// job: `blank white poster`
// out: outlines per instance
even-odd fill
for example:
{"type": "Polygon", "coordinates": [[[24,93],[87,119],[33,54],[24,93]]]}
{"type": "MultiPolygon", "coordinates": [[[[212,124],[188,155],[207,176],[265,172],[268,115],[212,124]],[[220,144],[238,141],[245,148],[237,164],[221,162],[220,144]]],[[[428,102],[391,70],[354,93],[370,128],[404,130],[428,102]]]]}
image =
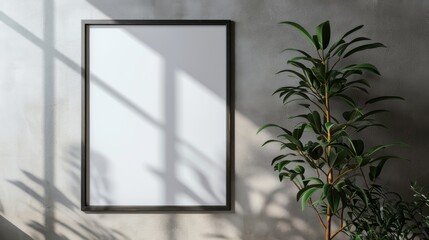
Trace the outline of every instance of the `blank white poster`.
{"type": "Polygon", "coordinates": [[[89,81],[88,115],[89,133],[88,143],[89,205],[95,206],[227,206],[227,162],[228,114],[227,93],[228,89],[227,76],[227,26],[217,25],[94,25],[89,28],[88,66],[90,70],[89,81]]]}

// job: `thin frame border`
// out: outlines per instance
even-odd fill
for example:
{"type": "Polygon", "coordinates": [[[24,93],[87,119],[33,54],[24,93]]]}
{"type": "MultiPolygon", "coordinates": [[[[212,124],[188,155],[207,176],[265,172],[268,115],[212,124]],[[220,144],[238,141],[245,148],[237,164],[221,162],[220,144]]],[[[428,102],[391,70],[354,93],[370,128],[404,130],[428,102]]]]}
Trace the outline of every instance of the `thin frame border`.
{"type": "Polygon", "coordinates": [[[88,213],[163,213],[167,212],[172,213],[180,213],[229,212],[234,211],[234,194],[235,190],[234,177],[234,138],[234,108],[234,99],[235,85],[233,79],[234,72],[233,67],[234,54],[233,35],[233,21],[229,20],[82,20],[82,41],[81,45],[82,59],[82,77],[83,81],[82,88],[82,140],[81,147],[82,151],[81,160],[81,210],[88,213]],[[90,79],[89,62],[89,27],[93,25],[217,25],[226,27],[226,76],[227,86],[226,93],[227,97],[226,106],[227,111],[226,118],[227,127],[226,152],[226,205],[182,206],[169,205],[157,206],[130,205],[122,206],[113,205],[97,206],[91,206],[89,203],[89,135],[89,83],[90,79]]]}

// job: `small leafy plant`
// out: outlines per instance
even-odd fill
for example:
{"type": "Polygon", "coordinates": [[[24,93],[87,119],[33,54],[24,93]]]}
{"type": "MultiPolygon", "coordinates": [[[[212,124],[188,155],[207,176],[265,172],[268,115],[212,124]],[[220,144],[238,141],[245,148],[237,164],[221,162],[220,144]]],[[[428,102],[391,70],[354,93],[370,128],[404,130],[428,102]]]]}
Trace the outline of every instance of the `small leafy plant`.
{"type": "Polygon", "coordinates": [[[355,206],[356,211],[365,207],[365,212],[361,214],[360,218],[351,223],[349,227],[345,229],[345,233],[350,236],[350,240],[410,240],[429,239],[429,197],[422,187],[413,184],[411,188],[414,192],[412,201],[404,201],[399,194],[392,192],[386,192],[379,186],[374,186],[368,198],[368,206],[355,206]]]}
{"type": "Polygon", "coordinates": [[[277,128],[280,132],[276,139],[270,139],[263,144],[275,143],[280,144],[281,153],[270,162],[278,173],[280,181],[289,181],[298,188],[297,200],[301,202],[303,210],[307,205],[314,210],[325,233],[325,240],[332,240],[363,214],[368,204],[368,192],[380,174],[386,161],[397,157],[388,155],[380,155],[380,151],[396,144],[385,144],[367,147],[364,140],[357,138],[358,133],[373,127],[385,127],[374,119],[376,115],[388,111],[372,107],[381,101],[402,98],[394,96],[381,96],[360,102],[353,98],[353,91],[367,93],[371,83],[366,78],[380,74],[377,68],[369,63],[354,64],[343,66],[342,61],[362,51],[384,47],[380,42],[368,43],[369,39],[365,37],[348,38],[364,26],[358,26],[347,32],[334,42],[330,43],[330,25],[328,21],[316,26],[316,35],[312,35],[298,23],[287,21],[282,23],[293,27],[301,32],[314,49],[312,53],[290,47],[283,51],[298,52],[299,56],[291,58],[287,63],[292,67],[278,72],[278,74],[288,73],[296,81],[276,90],[273,95],[277,94],[285,105],[298,104],[306,109],[307,113],[289,117],[301,119],[299,123],[293,130],[276,124],[267,124],[261,127],[258,132],[268,128],[277,128]],[[360,203],[365,206],[358,211],[351,207],[360,203]],[[337,112],[345,106],[347,110],[337,117],[337,112]],[[339,228],[333,229],[333,221],[337,222],[339,228]],[[335,103],[342,104],[342,108],[332,105],[335,103]]]}

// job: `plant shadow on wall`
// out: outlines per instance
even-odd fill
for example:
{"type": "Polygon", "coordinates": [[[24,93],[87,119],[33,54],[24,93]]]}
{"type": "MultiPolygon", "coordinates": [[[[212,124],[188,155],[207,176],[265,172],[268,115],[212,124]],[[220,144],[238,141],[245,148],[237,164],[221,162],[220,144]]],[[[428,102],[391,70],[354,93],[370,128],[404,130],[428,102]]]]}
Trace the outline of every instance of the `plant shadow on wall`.
{"type": "MultiPolygon", "coordinates": [[[[52,219],[52,222],[59,228],[71,233],[68,236],[58,233],[48,235],[50,229],[46,229],[46,227],[37,220],[33,220],[27,223],[30,227],[48,239],[69,239],[74,236],[80,239],[128,239],[123,233],[103,226],[96,219],[92,220],[81,213],[80,207],[74,203],[79,197],[75,195],[75,199],[68,198],[58,189],[54,187],[52,194],[52,198],[56,205],[57,209],[53,209],[49,211],[57,211],[61,210],[68,217],[61,220],[59,216],[57,219],[52,219]]],[[[29,172],[22,170],[22,172],[25,177],[22,181],[17,180],[9,182],[23,191],[35,200],[42,206],[46,208],[43,196],[33,190],[44,186],[43,180],[29,172]]],[[[73,173],[80,170],[80,166],[75,165],[73,164],[70,171],[74,179],[75,176],[73,173]]],[[[43,215],[45,213],[33,206],[33,211],[37,214],[43,215]]],[[[79,177],[76,182],[79,185],[79,177]]]]}
{"type": "MultiPolygon", "coordinates": [[[[295,68],[282,70],[278,73],[288,73],[299,82],[275,90],[285,105],[298,104],[308,111],[304,114],[292,115],[289,119],[301,119],[294,129],[290,130],[276,124],[265,124],[258,132],[268,128],[276,128],[281,132],[276,138],[266,141],[263,146],[270,143],[280,144],[281,154],[274,158],[271,162],[281,181],[288,181],[298,188],[297,197],[303,210],[307,207],[313,210],[325,234],[324,240],[335,239],[339,233],[344,233],[354,236],[353,226],[359,228],[361,217],[367,212],[374,195],[382,187],[375,182],[380,175],[386,162],[399,157],[388,155],[383,155],[381,151],[399,144],[383,144],[368,147],[361,137],[360,132],[375,127],[386,127],[373,117],[388,111],[377,106],[378,102],[403,98],[395,96],[382,96],[373,98],[355,99],[350,92],[356,91],[366,93],[371,86],[367,76],[362,74],[366,72],[381,75],[374,65],[368,63],[343,66],[344,59],[364,50],[385,47],[380,43],[365,43],[371,40],[365,37],[358,37],[347,41],[348,36],[362,28],[362,25],[351,29],[335,42],[330,45],[330,23],[325,22],[316,27],[316,35],[312,35],[298,23],[285,21],[281,23],[289,25],[300,31],[316,51],[317,57],[300,49],[288,48],[283,51],[299,52],[300,56],[291,58],[287,63],[295,68]],[[336,111],[338,102],[346,105],[348,109],[339,116],[336,111]]],[[[371,239],[371,237],[363,235],[361,239],[371,239]]]]}
{"type": "MultiPolygon", "coordinates": [[[[45,57],[45,86],[44,90],[45,134],[44,148],[45,154],[45,175],[42,179],[29,172],[23,170],[24,180],[9,180],[12,184],[25,192],[44,206],[44,210],[37,210],[42,216],[44,223],[33,221],[29,223],[30,227],[39,232],[48,239],[66,237],[57,233],[56,227],[65,228],[75,234],[82,232],[93,236],[99,234],[107,238],[126,238],[120,232],[108,231],[95,221],[86,220],[90,218],[77,214],[76,218],[81,219],[76,221],[77,227],[69,226],[55,216],[57,203],[60,207],[65,207],[74,212],[80,212],[79,208],[75,203],[77,199],[69,199],[58,189],[54,186],[55,178],[54,144],[55,140],[54,124],[53,120],[55,111],[52,104],[55,100],[54,85],[54,59],[58,60],[76,72],[77,76],[81,74],[81,66],[54,48],[52,37],[54,33],[51,25],[45,26],[45,39],[41,39],[4,13],[0,12],[0,20],[6,25],[43,50],[45,57]],[[42,194],[35,191],[25,181],[43,188],[42,194]],[[89,226],[94,225],[96,229],[100,229],[101,233],[88,228],[84,228],[85,224],[77,224],[84,221],[89,226]]],[[[168,117],[169,124],[166,124],[166,146],[180,145],[193,155],[206,160],[210,160],[194,146],[190,143],[175,137],[175,124],[174,109],[168,109],[175,105],[170,103],[174,100],[175,89],[174,82],[165,90],[169,98],[167,106],[167,114],[174,114],[168,117]]],[[[178,194],[184,194],[200,204],[206,204],[205,200],[197,197],[197,193],[187,188],[173,177],[175,173],[175,162],[169,162],[166,174],[152,168],[153,174],[158,175],[161,181],[165,179],[164,174],[170,175],[169,179],[170,183],[166,183],[166,195],[168,201],[174,201],[178,194]]],[[[113,99],[135,114],[156,127],[159,127],[159,123],[137,105],[96,76],[92,75],[92,79],[97,87],[109,95],[113,99]]],[[[74,159],[71,165],[71,173],[73,180],[71,184],[74,192],[78,193],[80,188],[79,183],[79,173],[76,169],[80,169],[80,154],[78,154],[79,146],[70,146],[69,150],[74,159]]],[[[100,161],[99,172],[100,186],[98,195],[106,204],[110,201],[104,193],[109,184],[104,175],[109,166],[104,166],[109,160],[102,158],[102,153],[95,153],[100,161]]],[[[208,185],[208,181],[198,169],[194,164],[184,159],[182,164],[187,164],[193,173],[198,176],[199,182],[211,197],[217,201],[221,199],[208,185]]],[[[168,230],[170,239],[176,239],[174,231],[176,223],[176,215],[169,215],[169,220],[166,227],[168,230]]],[[[208,82],[200,83],[203,89],[209,89],[215,98],[225,100],[225,96],[216,96],[219,91],[208,82]]],[[[170,76],[175,75],[174,67],[170,64],[165,67],[165,75],[170,76]]],[[[53,1],[45,0],[45,11],[52,10],[53,1]]],[[[54,22],[51,14],[47,13],[45,17],[50,23],[54,22]]],[[[218,166],[210,166],[217,171],[218,166]]],[[[170,150],[170,156],[176,150],[170,150]]],[[[201,75],[201,71],[193,74],[201,75]]],[[[83,238],[87,236],[78,235],[83,238]]],[[[156,46],[156,41],[152,44],[156,46]]],[[[186,66],[181,66],[186,70],[186,66]]],[[[166,159],[173,160],[167,157],[166,159]]]]}
{"type": "MultiPolygon", "coordinates": [[[[318,230],[312,227],[318,223],[309,217],[312,216],[302,212],[300,208],[295,207],[296,201],[294,197],[296,193],[294,189],[285,187],[278,183],[278,179],[272,175],[272,170],[264,160],[272,156],[275,149],[265,150],[260,150],[260,140],[252,138],[258,127],[240,114],[237,114],[236,121],[240,126],[236,131],[237,139],[254,139],[249,141],[244,141],[237,145],[237,159],[242,159],[243,161],[237,163],[238,166],[235,177],[236,194],[234,214],[213,214],[211,217],[214,229],[202,235],[202,239],[261,240],[261,239],[272,240],[281,240],[286,238],[292,240],[317,239],[318,230]],[[246,164],[247,168],[242,168],[241,164],[246,164]]],[[[264,137],[270,137],[272,134],[268,134],[264,137]]]]}
{"type": "MultiPolygon", "coordinates": [[[[85,215],[80,211],[80,207],[75,203],[79,197],[74,198],[69,198],[59,189],[55,185],[55,167],[57,162],[55,160],[55,124],[54,120],[55,114],[55,82],[54,80],[55,60],[58,59],[75,71],[79,77],[81,70],[79,65],[54,48],[54,4],[53,0],[44,0],[42,4],[44,13],[43,18],[45,24],[42,38],[37,36],[3,12],[0,12],[0,21],[15,31],[27,40],[42,50],[43,58],[43,115],[44,119],[43,124],[43,158],[44,173],[43,177],[38,177],[34,174],[25,170],[21,170],[23,177],[18,180],[8,180],[11,184],[21,190],[38,203],[42,207],[30,206],[37,216],[37,220],[32,220],[26,224],[30,227],[46,239],[69,239],[73,236],[80,239],[129,239],[119,231],[106,228],[101,225],[97,220],[85,215]],[[70,235],[67,236],[62,234],[59,228],[70,235]],[[37,190],[42,188],[42,192],[37,190]]],[[[80,168],[80,165],[72,165],[72,168],[80,168]]],[[[76,184],[80,182],[77,177],[76,184]]],[[[79,194],[80,190],[74,193],[79,194]]],[[[28,216],[32,216],[29,212],[28,216]]]]}

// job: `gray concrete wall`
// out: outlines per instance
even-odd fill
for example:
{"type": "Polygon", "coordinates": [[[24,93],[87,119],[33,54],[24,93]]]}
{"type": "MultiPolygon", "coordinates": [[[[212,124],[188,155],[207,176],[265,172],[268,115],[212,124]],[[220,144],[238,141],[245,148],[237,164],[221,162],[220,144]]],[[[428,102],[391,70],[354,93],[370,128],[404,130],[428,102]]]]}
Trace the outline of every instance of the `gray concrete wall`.
{"type": "MultiPolygon", "coordinates": [[[[156,0],[57,0],[2,0],[0,5],[0,196],[2,223],[0,239],[12,239],[16,236],[30,236],[35,239],[148,239],[167,240],[236,239],[246,240],[277,239],[320,239],[321,230],[311,211],[302,212],[295,200],[295,190],[289,185],[279,183],[269,164],[269,158],[275,155],[276,147],[261,149],[260,145],[270,134],[255,135],[256,129],[265,122],[283,123],[288,126],[285,110],[277,99],[271,97],[272,90],[286,83],[284,77],[273,74],[285,65],[285,56],[278,53],[285,47],[308,47],[294,30],[275,24],[283,19],[297,21],[308,27],[312,27],[325,20],[330,20],[334,32],[341,33],[356,25],[366,24],[362,34],[386,44],[389,48],[355,56],[360,60],[368,61],[378,66],[384,77],[375,79],[371,95],[400,95],[406,98],[407,102],[388,105],[394,111],[382,119],[391,127],[391,131],[373,131],[368,134],[368,145],[399,140],[407,142],[409,147],[393,150],[408,160],[391,163],[382,176],[383,182],[393,189],[405,192],[411,179],[429,185],[427,158],[429,123],[429,74],[428,70],[429,54],[429,2],[425,0],[266,0],[156,0]],[[85,214],[80,211],[80,154],[81,80],[80,75],[81,19],[230,19],[235,21],[236,123],[235,213],[219,214],[85,214]],[[8,235],[11,223],[23,233],[12,232],[8,235]]],[[[298,109],[290,107],[292,112],[298,109]]]]}

